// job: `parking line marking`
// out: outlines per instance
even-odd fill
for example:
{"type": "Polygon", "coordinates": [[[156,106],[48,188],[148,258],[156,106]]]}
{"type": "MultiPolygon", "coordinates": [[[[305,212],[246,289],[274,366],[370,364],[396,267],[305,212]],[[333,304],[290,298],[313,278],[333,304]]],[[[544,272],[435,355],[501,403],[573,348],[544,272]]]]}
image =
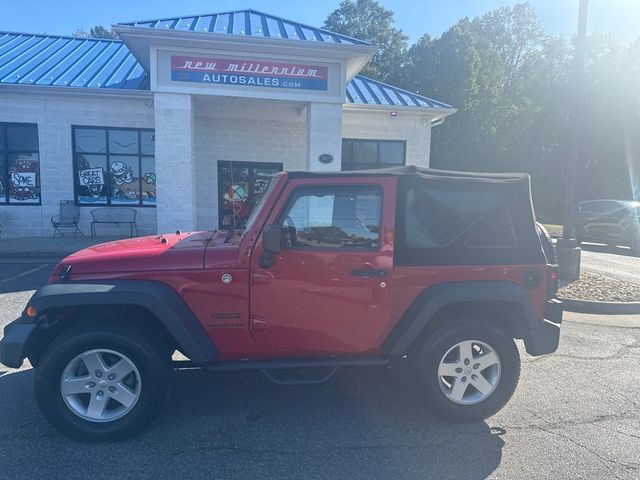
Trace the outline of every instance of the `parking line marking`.
{"type": "Polygon", "coordinates": [[[13,280],[16,278],[31,274],[41,270],[46,267],[50,267],[51,264],[44,264],[39,266],[23,272],[17,274],[8,279],[0,280],[0,284],[3,283],[13,280]]]}

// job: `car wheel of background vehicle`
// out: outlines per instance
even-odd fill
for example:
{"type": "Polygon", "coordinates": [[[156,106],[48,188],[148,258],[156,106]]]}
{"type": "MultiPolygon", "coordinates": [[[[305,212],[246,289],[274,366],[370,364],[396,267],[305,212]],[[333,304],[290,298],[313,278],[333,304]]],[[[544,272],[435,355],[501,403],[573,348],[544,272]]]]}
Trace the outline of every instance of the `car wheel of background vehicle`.
{"type": "Polygon", "coordinates": [[[423,391],[434,412],[438,415],[449,420],[460,422],[478,421],[493,415],[503,407],[511,397],[518,383],[520,371],[520,358],[514,340],[489,321],[467,319],[443,326],[432,333],[421,347],[416,357],[415,368],[423,391]]]}
{"type": "Polygon", "coordinates": [[[578,245],[582,244],[583,242],[584,234],[581,229],[578,225],[574,225],[572,228],[571,236],[576,239],[578,245]]]}
{"type": "Polygon", "coordinates": [[[629,246],[632,252],[636,255],[640,255],[640,227],[636,228],[633,228],[629,236],[629,246]]]}
{"type": "Polygon", "coordinates": [[[169,357],[161,353],[162,348],[149,341],[142,333],[125,326],[90,323],[66,330],[52,342],[42,355],[35,376],[35,390],[37,403],[47,420],[62,433],[77,440],[97,442],[122,440],[136,435],[152,422],[162,407],[167,394],[170,369],[169,357]]]}

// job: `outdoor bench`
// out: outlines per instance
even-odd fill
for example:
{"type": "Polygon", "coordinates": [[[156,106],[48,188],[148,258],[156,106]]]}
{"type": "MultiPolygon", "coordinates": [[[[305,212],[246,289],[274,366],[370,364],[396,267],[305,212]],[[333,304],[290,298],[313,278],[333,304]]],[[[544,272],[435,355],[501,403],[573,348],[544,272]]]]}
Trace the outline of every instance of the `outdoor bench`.
{"type": "Polygon", "coordinates": [[[91,211],[92,220],[91,225],[91,236],[95,238],[95,230],[96,224],[129,224],[130,230],[130,236],[134,237],[134,231],[137,237],[138,233],[136,221],[137,211],[132,208],[110,207],[104,207],[102,208],[98,208],[91,211]]]}

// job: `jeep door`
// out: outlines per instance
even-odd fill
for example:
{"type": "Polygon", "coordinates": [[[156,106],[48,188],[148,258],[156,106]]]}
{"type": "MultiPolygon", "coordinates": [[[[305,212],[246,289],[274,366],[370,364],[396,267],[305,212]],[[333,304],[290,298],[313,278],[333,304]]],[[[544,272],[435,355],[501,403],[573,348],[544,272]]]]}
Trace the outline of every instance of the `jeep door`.
{"type": "Polygon", "coordinates": [[[375,351],[390,328],[392,247],[395,195],[395,178],[373,176],[368,178],[312,178],[290,180],[266,223],[282,226],[281,252],[272,258],[272,266],[260,267],[260,259],[265,253],[260,239],[253,252],[251,261],[252,281],[250,298],[252,336],[265,352],[288,356],[306,356],[357,353],[375,351]]]}

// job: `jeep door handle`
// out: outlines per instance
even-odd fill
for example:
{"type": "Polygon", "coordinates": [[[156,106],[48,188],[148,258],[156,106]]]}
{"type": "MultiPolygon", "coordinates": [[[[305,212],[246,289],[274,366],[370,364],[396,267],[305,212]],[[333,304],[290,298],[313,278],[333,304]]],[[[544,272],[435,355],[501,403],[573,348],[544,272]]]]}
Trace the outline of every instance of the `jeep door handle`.
{"type": "Polygon", "coordinates": [[[367,277],[377,277],[382,278],[386,276],[386,271],[383,269],[352,269],[351,272],[352,276],[367,277]]]}

